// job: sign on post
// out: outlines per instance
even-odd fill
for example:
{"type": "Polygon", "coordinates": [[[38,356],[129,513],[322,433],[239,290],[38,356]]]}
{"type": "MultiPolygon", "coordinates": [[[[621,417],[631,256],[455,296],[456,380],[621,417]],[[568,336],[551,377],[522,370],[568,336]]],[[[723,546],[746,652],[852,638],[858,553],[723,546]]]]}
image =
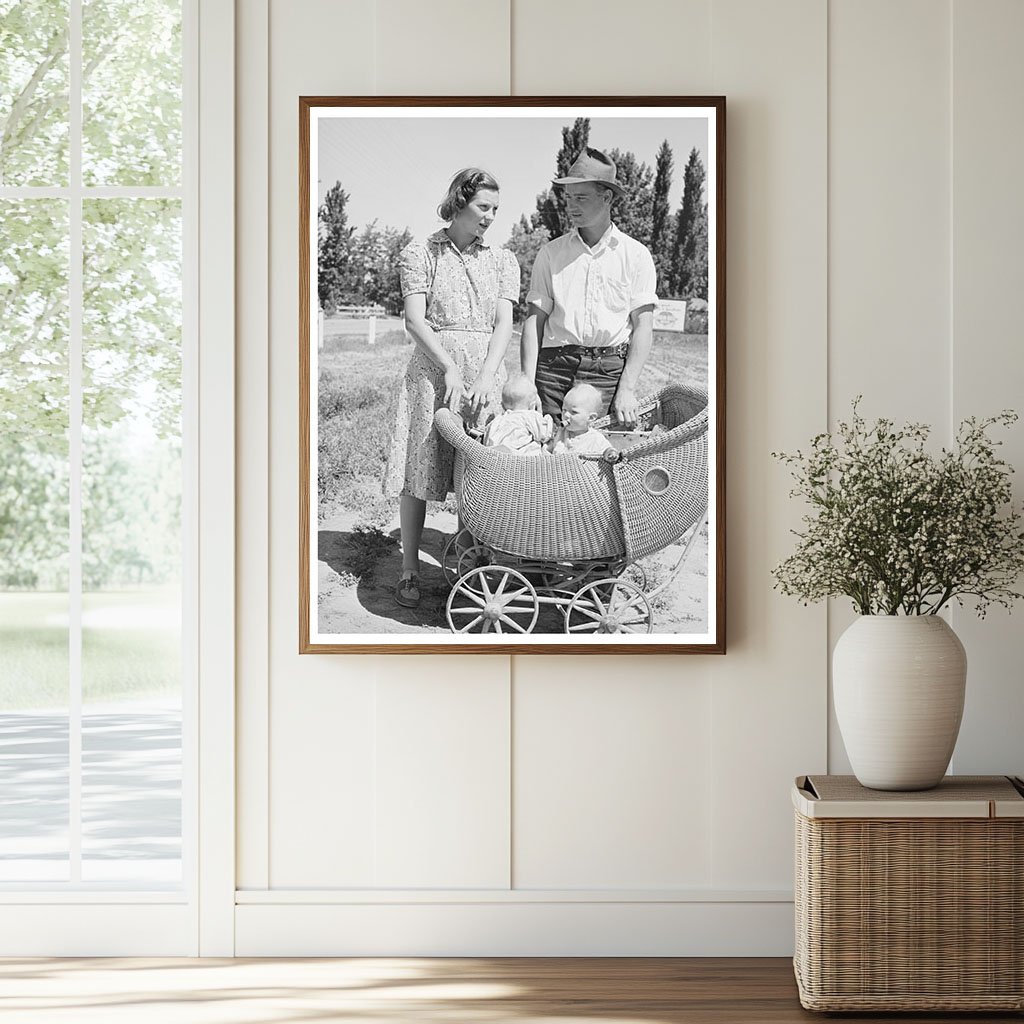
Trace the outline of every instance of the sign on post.
{"type": "Polygon", "coordinates": [[[688,300],[659,300],[654,313],[654,330],[684,333],[688,300]]]}

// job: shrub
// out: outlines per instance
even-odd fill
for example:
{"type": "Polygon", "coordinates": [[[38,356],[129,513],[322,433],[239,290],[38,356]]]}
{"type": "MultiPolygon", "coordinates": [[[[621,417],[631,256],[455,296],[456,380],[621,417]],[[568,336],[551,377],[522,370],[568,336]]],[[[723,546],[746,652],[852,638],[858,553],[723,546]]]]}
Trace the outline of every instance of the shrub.
{"type": "Polygon", "coordinates": [[[870,427],[857,412],[858,399],[854,401],[851,423],[839,423],[838,436],[826,433],[814,437],[809,453],[774,454],[789,466],[797,485],[791,494],[805,498],[813,510],[805,516],[795,552],[774,569],[777,589],[808,602],[834,596],[849,596],[860,614],[936,614],[949,600],[973,597],[980,617],[992,603],[1008,607],[1022,595],[1012,588],[1024,568],[1024,517],[1011,503],[1010,466],[995,456],[996,443],[986,435],[989,427],[1015,423],[1017,415],[1009,411],[980,420],[970,417],[960,424],[953,448],[934,456],[925,450],[929,427],[910,423],[899,429],[883,418],[870,427]]]}

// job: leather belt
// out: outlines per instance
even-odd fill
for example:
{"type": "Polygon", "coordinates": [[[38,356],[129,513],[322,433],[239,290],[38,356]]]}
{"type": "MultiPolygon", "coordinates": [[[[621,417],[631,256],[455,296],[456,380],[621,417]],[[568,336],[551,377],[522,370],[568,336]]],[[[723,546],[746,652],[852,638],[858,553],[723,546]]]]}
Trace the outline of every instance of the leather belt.
{"type": "Polygon", "coordinates": [[[623,342],[614,345],[604,346],[585,346],[577,344],[567,344],[559,346],[547,346],[541,351],[560,351],[570,354],[582,355],[592,357],[596,357],[607,354],[625,357],[628,351],[629,343],[623,342]]]}

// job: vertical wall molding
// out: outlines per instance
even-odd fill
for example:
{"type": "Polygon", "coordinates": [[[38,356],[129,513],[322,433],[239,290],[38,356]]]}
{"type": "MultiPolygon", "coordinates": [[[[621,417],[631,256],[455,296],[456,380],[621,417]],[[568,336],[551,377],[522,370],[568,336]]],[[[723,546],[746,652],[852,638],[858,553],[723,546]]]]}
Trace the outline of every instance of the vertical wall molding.
{"type": "Polygon", "coordinates": [[[235,447],[234,400],[235,278],[234,77],[235,25],[233,0],[208,0],[198,5],[200,14],[199,211],[199,387],[200,452],[199,459],[199,681],[199,955],[228,956],[234,953],[235,837],[235,527],[235,447]]]}
{"type": "Polygon", "coordinates": [[[269,775],[270,734],[269,605],[270,584],[269,315],[270,293],[269,266],[269,80],[270,46],[268,0],[247,0],[237,6],[238,85],[236,150],[237,160],[237,268],[239,291],[236,305],[237,341],[238,506],[236,510],[238,565],[236,588],[239,626],[237,650],[238,686],[238,884],[240,888],[267,888],[270,883],[270,822],[269,775]]]}

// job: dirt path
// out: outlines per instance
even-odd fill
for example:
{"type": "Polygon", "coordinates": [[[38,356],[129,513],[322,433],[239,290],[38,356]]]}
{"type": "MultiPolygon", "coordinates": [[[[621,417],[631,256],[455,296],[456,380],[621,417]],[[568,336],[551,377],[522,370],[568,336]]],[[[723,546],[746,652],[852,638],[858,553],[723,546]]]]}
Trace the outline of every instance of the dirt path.
{"type": "MultiPolygon", "coordinates": [[[[445,543],[456,528],[456,516],[435,505],[428,510],[422,552],[422,601],[417,609],[404,609],[394,601],[394,586],[401,569],[401,555],[396,541],[399,535],[397,517],[384,527],[384,533],[396,540],[395,545],[378,559],[371,572],[356,573],[364,550],[353,530],[360,520],[360,512],[347,511],[320,524],[318,536],[319,627],[321,634],[412,633],[449,632],[444,610],[449,591],[439,567],[445,543]]],[[[707,572],[708,542],[706,529],[702,527],[679,576],[653,601],[655,633],[692,634],[705,632],[707,620],[708,581],[707,572]]],[[[640,562],[648,578],[645,592],[649,592],[670,573],[683,551],[683,543],[677,543],[640,562]]],[[[534,632],[562,633],[562,615],[554,609],[543,614],[534,632]]]]}

